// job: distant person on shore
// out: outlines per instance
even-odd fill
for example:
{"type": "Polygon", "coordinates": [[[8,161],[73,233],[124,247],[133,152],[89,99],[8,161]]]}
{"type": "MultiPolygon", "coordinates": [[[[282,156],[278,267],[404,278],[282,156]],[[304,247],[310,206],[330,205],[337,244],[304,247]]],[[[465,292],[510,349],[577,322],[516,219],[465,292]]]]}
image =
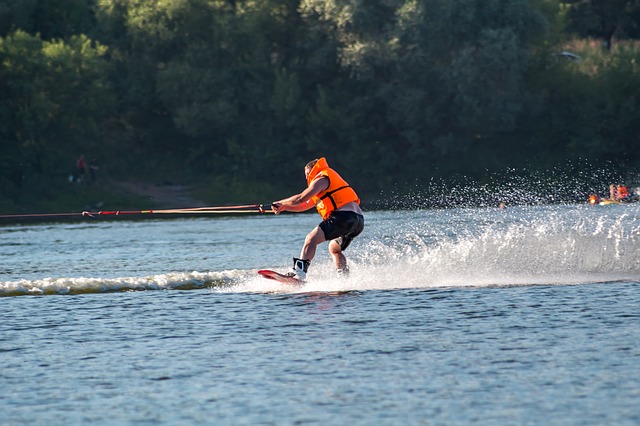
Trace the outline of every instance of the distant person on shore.
{"type": "Polygon", "coordinates": [[[76,182],[80,182],[86,177],[87,169],[85,157],[86,156],[82,155],[77,159],[76,164],[76,182]]]}
{"type": "Polygon", "coordinates": [[[350,244],[352,240],[364,230],[364,218],[361,210],[359,197],[351,186],[335,171],[329,167],[325,157],[309,162],[304,169],[308,187],[300,193],[272,203],[272,209],[276,215],[283,211],[302,212],[315,207],[324,220],[307,235],[299,258],[293,258],[293,271],[288,274],[305,281],[308,268],[316,253],[317,246],[324,241],[329,241],[328,248],[339,275],[347,276],[349,271],[346,258],[343,253],[350,244]]]}

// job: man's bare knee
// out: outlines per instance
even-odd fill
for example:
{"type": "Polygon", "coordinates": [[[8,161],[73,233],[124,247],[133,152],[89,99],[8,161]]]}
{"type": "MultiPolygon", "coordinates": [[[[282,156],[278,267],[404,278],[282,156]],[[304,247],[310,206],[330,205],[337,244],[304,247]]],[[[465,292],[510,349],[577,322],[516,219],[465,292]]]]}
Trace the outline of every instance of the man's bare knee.
{"type": "Polygon", "coordinates": [[[342,251],[340,245],[334,240],[333,240],[329,243],[329,247],[328,247],[330,254],[335,255],[337,255],[341,253],[342,251]]]}

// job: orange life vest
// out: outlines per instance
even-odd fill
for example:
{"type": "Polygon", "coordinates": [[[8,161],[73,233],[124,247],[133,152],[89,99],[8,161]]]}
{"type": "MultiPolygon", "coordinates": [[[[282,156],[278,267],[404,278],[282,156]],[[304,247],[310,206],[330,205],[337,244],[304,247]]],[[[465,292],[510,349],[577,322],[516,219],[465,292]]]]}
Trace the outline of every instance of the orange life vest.
{"type": "Polygon", "coordinates": [[[360,205],[360,200],[356,193],[345,180],[341,178],[339,174],[328,166],[327,160],[323,157],[317,161],[307,177],[308,186],[316,179],[324,176],[329,179],[329,185],[325,190],[314,196],[312,198],[318,212],[324,219],[328,218],[331,212],[350,202],[356,202],[360,205]]]}

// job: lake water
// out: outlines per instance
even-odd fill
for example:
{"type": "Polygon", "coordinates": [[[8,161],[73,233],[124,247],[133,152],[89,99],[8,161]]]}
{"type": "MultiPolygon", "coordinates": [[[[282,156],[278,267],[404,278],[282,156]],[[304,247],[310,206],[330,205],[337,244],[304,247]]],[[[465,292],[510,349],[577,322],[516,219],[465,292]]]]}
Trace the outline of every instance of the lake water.
{"type": "Polygon", "coordinates": [[[15,425],[346,424],[505,425],[640,425],[640,207],[571,205],[480,209],[458,209],[366,212],[366,230],[347,251],[353,273],[347,281],[335,277],[325,245],[321,246],[303,288],[287,287],[256,276],[259,268],[285,270],[299,251],[306,233],[319,221],[317,215],[297,214],[133,220],[84,219],[69,223],[0,225],[0,425],[15,425]]]}

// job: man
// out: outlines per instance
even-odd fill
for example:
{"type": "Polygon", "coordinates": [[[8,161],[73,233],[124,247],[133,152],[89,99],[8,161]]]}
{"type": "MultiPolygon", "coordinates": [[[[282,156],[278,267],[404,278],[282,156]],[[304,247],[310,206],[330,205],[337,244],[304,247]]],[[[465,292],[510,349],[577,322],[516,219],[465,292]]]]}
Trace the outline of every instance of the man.
{"type": "Polygon", "coordinates": [[[86,174],[86,164],[85,157],[86,156],[82,155],[77,159],[76,163],[77,171],[78,174],[76,178],[76,182],[80,182],[85,178],[86,174]]]}
{"type": "Polygon", "coordinates": [[[272,203],[272,209],[276,215],[284,211],[300,212],[308,210],[315,206],[318,212],[323,218],[322,222],[307,235],[299,258],[293,258],[293,272],[288,274],[304,281],[309,266],[315,255],[317,246],[324,241],[329,241],[328,249],[334,261],[338,274],[346,276],[348,272],[347,260],[343,253],[353,239],[361,233],[364,227],[364,218],[359,205],[360,201],[356,193],[340,175],[328,166],[325,157],[309,162],[305,167],[305,176],[309,187],[300,193],[279,201],[272,203]]]}

